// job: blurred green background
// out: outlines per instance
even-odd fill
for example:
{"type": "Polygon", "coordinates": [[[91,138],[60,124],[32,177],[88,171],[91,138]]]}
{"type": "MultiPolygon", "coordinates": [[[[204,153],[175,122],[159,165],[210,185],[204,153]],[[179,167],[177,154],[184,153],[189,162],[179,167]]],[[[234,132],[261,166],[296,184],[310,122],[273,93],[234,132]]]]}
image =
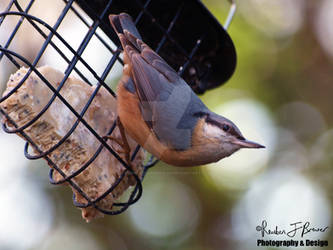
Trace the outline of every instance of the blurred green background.
{"type": "MultiPolygon", "coordinates": [[[[265,219],[271,228],[290,229],[290,223],[310,221],[311,227],[330,228],[324,232],[307,233],[302,239],[298,234],[293,239],[327,240],[329,245],[321,249],[333,249],[332,221],[333,185],[333,6],[333,0],[312,1],[308,0],[249,0],[238,2],[236,15],[228,31],[234,41],[238,56],[237,68],[232,78],[223,86],[209,92],[202,96],[203,101],[213,110],[233,120],[247,138],[266,145],[265,150],[243,150],[215,164],[192,168],[173,167],[160,163],[149,171],[144,181],[143,197],[123,214],[115,216],[107,216],[87,224],[81,217],[81,211],[72,205],[72,191],[67,187],[51,186],[48,181],[48,166],[42,161],[29,161],[24,158],[23,152],[24,142],[16,136],[0,132],[0,249],[52,250],[57,249],[89,250],[164,249],[194,250],[237,249],[272,249],[257,246],[257,241],[262,235],[255,229],[265,219]]],[[[10,48],[32,61],[43,41],[38,34],[29,33],[29,25],[25,23],[10,48]]],[[[64,5],[62,1],[36,1],[31,12],[52,25],[64,5]]],[[[67,40],[78,46],[85,31],[76,26],[69,15],[59,29],[67,40]]],[[[97,71],[104,68],[110,56],[100,51],[99,45],[93,45],[83,54],[97,71]]],[[[229,6],[226,0],[204,0],[205,4],[222,24],[225,20],[229,6]]],[[[9,76],[16,69],[5,59],[0,62],[0,89],[4,89],[9,76]]],[[[48,64],[60,69],[66,64],[56,59],[56,52],[49,49],[39,65],[48,64]]],[[[3,45],[17,18],[12,21],[4,22],[0,30],[0,44],[3,45]]],[[[109,82],[116,82],[122,70],[119,64],[110,74],[109,82]]],[[[284,235],[266,235],[265,240],[290,239],[284,235]]],[[[1,0],[0,11],[4,11],[8,2],[1,0]]]]}

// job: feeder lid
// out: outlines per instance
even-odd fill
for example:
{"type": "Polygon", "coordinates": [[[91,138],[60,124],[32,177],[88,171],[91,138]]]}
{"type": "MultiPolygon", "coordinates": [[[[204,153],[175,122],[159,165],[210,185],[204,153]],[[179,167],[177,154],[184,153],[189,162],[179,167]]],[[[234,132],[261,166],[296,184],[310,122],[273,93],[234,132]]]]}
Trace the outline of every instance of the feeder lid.
{"type": "Polygon", "coordinates": [[[108,0],[77,0],[80,7],[94,20],[98,19],[99,14],[106,13],[100,25],[101,29],[110,37],[115,44],[121,45],[108,20],[108,14],[117,14],[125,12],[132,16],[144,41],[171,65],[175,70],[179,72],[184,79],[192,88],[195,92],[199,94],[203,93],[207,90],[220,86],[232,76],[236,66],[236,53],[235,48],[231,39],[227,32],[203,4],[198,0],[146,0],[113,0],[108,7],[108,0]]]}

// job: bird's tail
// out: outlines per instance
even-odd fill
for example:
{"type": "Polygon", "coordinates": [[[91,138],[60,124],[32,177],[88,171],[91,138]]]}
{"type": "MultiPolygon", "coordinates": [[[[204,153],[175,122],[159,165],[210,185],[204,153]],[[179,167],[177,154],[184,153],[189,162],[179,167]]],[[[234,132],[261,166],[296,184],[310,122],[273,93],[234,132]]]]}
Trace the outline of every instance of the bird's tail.
{"type": "Polygon", "coordinates": [[[122,44],[123,48],[125,47],[123,42],[128,43],[128,41],[123,41],[125,40],[123,36],[127,36],[124,33],[125,29],[126,30],[131,34],[133,42],[136,40],[135,38],[142,40],[142,38],[135,25],[131,17],[126,13],[122,13],[118,15],[109,15],[109,19],[112,26],[114,30],[117,34],[122,44]]]}
{"type": "Polygon", "coordinates": [[[128,62],[126,59],[128,59],[124,57],[124,61],[130,64],[133,59],[133,55],[140,54],[140,58],[148,64],[152,65],[153,68],[158,71],[162,74],[170,81],[174,82],[178,81],[179,77],[173,68],[172,68],[153,50],[146,44],[142,40],[141,36],[136,28],[135,24],[133,23],[132,19],[127,13],[122,13],[118,15],[109,15],[110,22],[118,36],[121,42],[125,54],[131,58],[128,62]]]}

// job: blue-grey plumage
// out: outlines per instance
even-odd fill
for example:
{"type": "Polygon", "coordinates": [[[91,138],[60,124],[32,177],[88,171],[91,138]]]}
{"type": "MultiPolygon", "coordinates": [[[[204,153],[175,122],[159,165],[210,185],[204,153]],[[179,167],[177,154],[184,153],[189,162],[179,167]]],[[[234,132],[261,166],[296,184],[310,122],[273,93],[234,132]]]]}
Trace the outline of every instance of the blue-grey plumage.
{"type": "MultiPolygon", "coordinates": [[[[140,106],[144,120],[151,125],[149,125],[161,142],[177,150],[186,150],[191,146],[192,132],[200,117],[193,115],[199,110],[209,112],[207,108],[186,83],[182,79],[178,77],[177,82],[171,82],[159,72],[149,66],[145,61],[140,58],[136,59],[133,59],[134,82],[130,81],[127,85],[132,84],[136,81],[142,83],[139,88],[150,85],[148,90],[142,90],[140,106]],[[144,65],[146,71],[141,71],[137,65],[144,65]],[[143,60],[138,62],[135,60],[143,60]]],[[[136,86],[126,86],[130,89],[134,89],[136,86]]]]}
{"type": "Polygon", "coordinates": [[[262,147],[261,145],[245,140],[238,128],[229,120],[210,111],[180,76],[156,53],[144,43],[129,15],[123,13],[119,15],[110,15],[110,21],[120,40],[124,51],[124,69],[123,76],[118,87],[118,101],[119,117],[126,131],[144,147],[149,151],[166,162],[176,165],[197,165],[216,161],[233,153],[243,147],[262,147]],[[136,121],[139,126],[132,126],[136,121]]]}

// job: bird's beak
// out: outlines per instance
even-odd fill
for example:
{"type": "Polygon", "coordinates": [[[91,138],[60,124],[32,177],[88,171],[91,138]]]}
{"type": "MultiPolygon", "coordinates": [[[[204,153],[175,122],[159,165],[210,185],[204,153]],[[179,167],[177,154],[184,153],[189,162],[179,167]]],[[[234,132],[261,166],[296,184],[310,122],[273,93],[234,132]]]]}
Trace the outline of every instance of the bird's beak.
{"type": "Polygon", "coordinates": [[[239,138],[235,139],[232,143],[238,145],[242,148],[264,148],[266,147],[262,145],[252,141],[247,140],[244,138],[239,138]]]}

